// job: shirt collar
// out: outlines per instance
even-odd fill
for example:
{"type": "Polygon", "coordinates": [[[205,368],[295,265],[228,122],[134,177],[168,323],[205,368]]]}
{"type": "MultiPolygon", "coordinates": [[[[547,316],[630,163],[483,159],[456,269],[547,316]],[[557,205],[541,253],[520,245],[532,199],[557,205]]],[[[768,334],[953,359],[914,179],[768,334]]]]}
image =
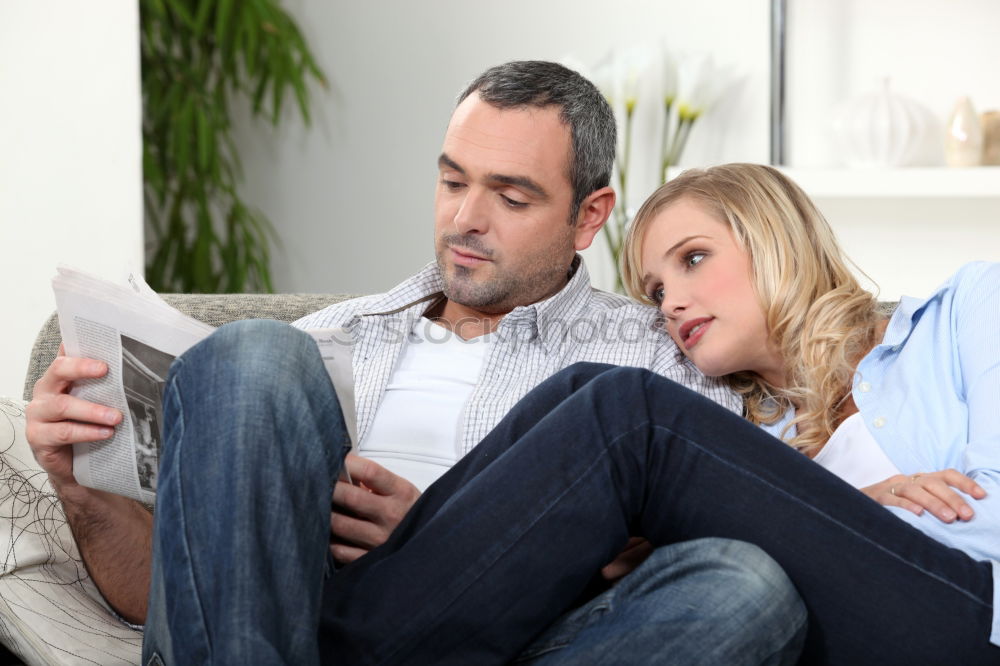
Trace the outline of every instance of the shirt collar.
{"type": "Polygon", "coordinates": [[[907,296],[902,296],[897,307],[891,317],[880,346],[896,350],[907,338],[927,307],[934,301],[941,297],[942,293],[953,286],[954,278],[953,276],[940,287],[929,297],[924,299],[907,296]]]}

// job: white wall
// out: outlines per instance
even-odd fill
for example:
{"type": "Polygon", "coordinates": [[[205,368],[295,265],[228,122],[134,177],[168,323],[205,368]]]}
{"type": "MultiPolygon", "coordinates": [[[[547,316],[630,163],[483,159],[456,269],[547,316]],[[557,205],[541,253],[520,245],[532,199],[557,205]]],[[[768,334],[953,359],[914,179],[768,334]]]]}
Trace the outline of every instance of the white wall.
{"type": "MultiPolygon", "coordinates": [[[[425,0],[418,2],[331,3],[324,0],[289,0],[286,4],[296,16],[332,84],[329,93],[315,98],[320,110],[313,131],[304,131],[297,118],[275,135],[244,123],[237,135],[244,157],[248,197],[270,215],[285,243],[273,262],[277,290],[370,292],[390,287],[432,259],[432,206],[437,157],[456,94],[485,68],[511,59],[559,59],[570,53],[583,62],[595,62],[612,47],[664,40],[676,51],[711,51],[718,62],[728,63],[742,79],[723,122],[710,113],[696,125],[686,155],[691,160],[767,160],[768,3],[763,1],[713,0],[695,3],[676,0],[626,0],[616,3],[574,0],[512,0],[502,3],[425,0]]],[[[647,192],[636,193],[639,202],[647,192]]]]}
{"type": "Polygon", "coordinates": [[[31,346],[39,327],[55,307],[49,282],[60,260],[114,278],[126,261],[141,266],[141,148],[137,3],[118,0],[68,2],[57,0],[8,0],[0,4],[0,282],[3,286],[5,307],[0,334],[0,395],[20,397],[31,346]]]}
{"type": "MultiPolygon", "coordinates": [[[[278,290],[372,292],[392,285],[432,258],[431,222],[434,163],[456,91],[487,66],[515,58],[558,59],[569,53],[592,63],[611,47],[661,39],[678,51],[706,51],[737,69],[741,83],[717,110],[698,122],[684,160],[687,165],[735,160],[768,161],[769,0],[650,1],[514,0],[498,4],[436,0],[417,2],[330,3],[323,0],[288,0],[286,4],[302,25],[331,81],[330,92],[318,95],[319,116],[313,130],[306,133],[296,119],[275,135],[241,121],[237,137],[245,153],[248,196],[274,220],[284,241],[273,262],[278,290]]],[[[795,166],[834,166],[840,161],[829,133],[830,113],[838,102],[873,88],[882,76],[891,76],[894,89],[920,100],[943,121],[958,95],[971,94],[979,110],[1000,107],[1000,87],[994,73],[1000,50],[992,28],[1000,24],[1000,3],[995,0],[789,0],[789,156],[795,166]]],[[[998,205],[957,199],[926,205],[926,199],[879,201],[835,199],[819,202],[857,260],[882,284],[885,298],[925,291],[965,258],[1000,258],[1000,225],[994,224],[998,205]],[[973,255],[960,249],[943,257],[939,241],[943,233],[937,225],[952,226],[998,247],[992,254],[973,255]],[[888,262],[882,253],[890,245],[896,253],[888,262]]],[[[594,266],[604,255],[590,252],[591,271],[605,276],[608,267],[594,266]]],[[[630,197],[635,202],[648,192],[648,185],[630,197]]]]}

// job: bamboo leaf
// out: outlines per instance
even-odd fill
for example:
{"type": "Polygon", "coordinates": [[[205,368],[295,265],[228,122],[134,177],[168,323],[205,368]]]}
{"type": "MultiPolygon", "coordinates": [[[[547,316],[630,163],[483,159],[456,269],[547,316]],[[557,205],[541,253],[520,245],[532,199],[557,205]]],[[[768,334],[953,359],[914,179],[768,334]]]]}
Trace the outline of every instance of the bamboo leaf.
{"type": "Polygon", "coordinates": [[[226,41],[230,26],[230,17],[233,6],[233,0],[220,0],[218,4],[218,11],[216,15],[215,35],[216,49],[226,52],[226,41]]]}
{"type": "Polygon", "coordinates": [[[243,13],[243,33],[245,42],[244,49],[244,62],[247,72],[252,79],[255,76],[258,53],[259,37],[258,28],[258,19],[254,12],[248,8],[243,13]]]}
{"type": "Polygon", "coordinates": [[[195,29],[195,22],[193,17],[188,9],[181,0],[167,0],[170,8],[176,16],[179,16],[183,23],[189,28],[193,30],[195,29]]]}
{"type": "Polygon", "coordinates": [[[214,0],[198,0],[198,7],[194,19],[194,30],[196,35],[200,38],[204,35],[208,19],[211,13],[211,10],[216,4],[214,0]]]}
{"type": "Polygon", "coordinates": [[[176,169],[179,175],[186,171],[190,161],[190,150],[192,141],[193,127],[194,100],[191,96],[184,101],[184,106],[177,118],[173,129],[174,138],[176,169]]]}
{"type": "Polygon", "coordinates": [[[271,122],[273,126],[277,125],[279,120],[289,74],[287,66],[287,61],[283,54],[276,50],[272,52],[273,56],[272,62],[274,79],[272,86],[272,103],[271,122]]]}
{"type": "Polygon", "coordinates": [[[197,116],[197,135],[198,157],[198,164],[199,170],[203,172],[208,171],[211,160],[212,146],[212,139],[208,116],[204,109],[198,109],[197,116]]]}
{"type": "Polygon", "coordinates": [[[267,86],[270,81],[270,72],[263,72],[258,79],[257,86],[253,94],[252,104],[252,108],[254,115],[260,115],[264,97],[266,93],[267,86]]]}
{"type": "Polygon", "coordinates": [[[309,100],[303,76],[304,70],[301,62],[295,69],[291,80],[301,115],[306,126],[311,125],[311,118],[309,110],[309,100]]]}

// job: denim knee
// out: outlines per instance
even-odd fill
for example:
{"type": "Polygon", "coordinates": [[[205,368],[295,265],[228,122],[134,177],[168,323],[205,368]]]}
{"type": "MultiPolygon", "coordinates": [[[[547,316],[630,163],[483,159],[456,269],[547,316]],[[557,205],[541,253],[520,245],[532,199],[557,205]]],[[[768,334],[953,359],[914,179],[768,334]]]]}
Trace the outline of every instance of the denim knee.
{"type": "Polygon", "coordinates": [[[317,347],[309,335],[282,322],[271,320],[243,320],[224,325],[175,360],[168,376],[164,400],[179,406],[173,411],[179,415],[181,403],[206,409],[213,408],[226,415],[234,428],[265,418],[296,418],[296,414],[313,407],[312,402],[324,393],[316,388],[330,381],[317,347]]]}
{"type": "MultiPolygon", "coordinates": [[[[725,622],[736,635],[735,640],[742,640],[761,655],[762,663],[793,663],[804,643],[807,623],[807,612],[805,605],[791,581],[781,566],[759,547],[748,542],[719,538],[706,538],[688,542],[688,547],[697,549],[697,560],[702,561],[717,582],[720,597],[714,600],[719,622],[725,622]]],[[[676,559],[677,553],[672,553],[672,559],[676,559]]]]}

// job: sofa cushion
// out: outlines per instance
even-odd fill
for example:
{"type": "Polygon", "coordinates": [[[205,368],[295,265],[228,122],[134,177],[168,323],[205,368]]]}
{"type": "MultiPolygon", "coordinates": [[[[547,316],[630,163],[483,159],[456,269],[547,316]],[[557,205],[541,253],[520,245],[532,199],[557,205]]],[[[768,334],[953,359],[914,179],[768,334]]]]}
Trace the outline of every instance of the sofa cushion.
{"type": "Polygon", "coordinates": [[[27,664],[138,664],[141,656],[142,634],[124,624],[112,614],[86,572],[61,506],[49,486],[47,476],[36,463],[24,435],[24,402],[0,397],[0,565],[0,640],[27,664]]]}

